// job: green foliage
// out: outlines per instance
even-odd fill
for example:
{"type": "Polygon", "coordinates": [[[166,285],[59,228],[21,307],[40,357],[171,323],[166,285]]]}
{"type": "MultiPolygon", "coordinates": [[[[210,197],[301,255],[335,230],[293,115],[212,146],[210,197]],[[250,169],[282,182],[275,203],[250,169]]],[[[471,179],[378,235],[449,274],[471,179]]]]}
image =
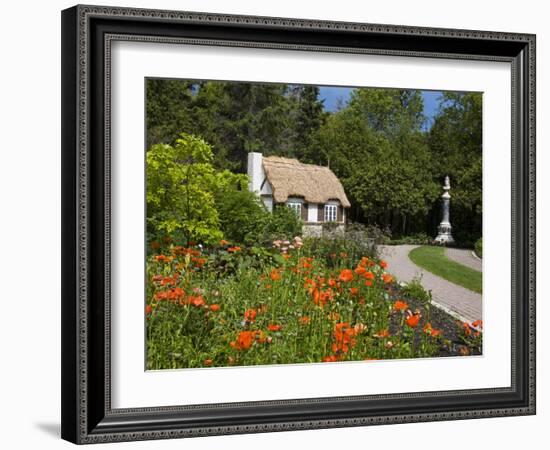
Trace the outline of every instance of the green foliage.
{"type": "Polygon", "coordinates": [[[293,238],[293,237],[302,235],[302,231],[303,223],[293,210],[283,205],[276,205],[266,224],[261,233],[258,235],[257,242],[266,245],[271,245],[274,240],[280,239],[284,240],[293,238]]]}
{"type": "Polygon", "coordinates": [[[242,243],[249,245],[254,245],[258,240],[258,235],[262,233],[267,224],[270,220],[270,215],[257,195],[247,190],[240,190],[230,189],[222,192],[216,198],[217,209],[219,214],[221,229],[225,238],[233,242],[242,243]]]}
{"type": "Polygon", "coordinates": [[[423,233],[416,233],[406,236],[393,237],[393,236],[386,238],[383,243],[389,245],[401,245],[405,244],[414,245],[426,245],[431,243],[434,239],[423,233]]]}
{"type": "Polygon", "coordinates": [[[428,136],[428,140],[434,161],[433,177],[441,183],[446,175],[450,176],[452,189],[451,194],[451,220],[453,224],[453,234],[458,243],[471,248],[476,240],[481,236],[482,222],[482,93],[457,93],[447,92],[441,98],[440,109],[428,136]]]}
{"type": "Polygon", "coordinates": [[[475,246],[474,247],[476,255],[480,258],[482,258],[482,253],[483,253],[482,249],[483,247],[482,242],[482,238],[480,238],[475,242],[475,246]]]}
{"type": "Polygon", "coordinates": [[[447,258],[445,254],[446,249],[442,247],[430,246],[422,246],[414,249],[409,252],[409,257],[415,264],[424,269],[453,283],[457,284],[478,293],[482,294],[482,273],[447,258]]]}
{"type": "Polygon", "coordinates": [[[243,175],[237,175],[227,171],[216,171],[212,164],[212,151],[210,146],[203,140],[194,136],[182,133],[174,145],[162,144],[153,145],[146,154],[147,168],[147,221],[148,235],[152,238],[164,235],[170,236],[176,241],[187,244],[191,241],[210,243],[217,241],[223,237],[215,201],[216,196],[231,189],[246,186],[247,178],[243,175]]]}
{"type": "Polygon", "coordinates": [[[326,112],[319,97],[319,87],[302,85],[147,79],[147,140],[149,148],[159,143],[176,147],[176,138],[181,131],[200,137],[210,144],[212,151],[211,165],[217,169],[245,173],[247,153],[253,151],[297,158],[301,161],[330,166],[342,183],[352,204],[347,217],[354,221],[389,228],[394,236],[406,236],[421,233],[434,237],[441,217],[440,201],[441,187],[445,174],[450,176],[452,185],[451,218],[455,240],[462,246],[472,246],[481,235],[482,215],[482,162],[481,145],[482,94],[445,92],[440,99],[440,107],[430,129],[426,129],[426,119],[423,114],[423,100],[420,91],[401,89],[354,89],[347,105],[343,104],[337,112],[326,112]]]}
{"type": "Polygon", "coordinates": [[[421,282],[421,277],[415,277],[408,283],[401,287],[401,292],[405,297],[415,299],[420,301],[423,303],[430,303],[432,298],[431,291],[426,291],[421,282]]]}
{"type": "Polygon", "coordinates": [[[338,267],[355,264],[363,256],[376,257],[376,242],[379,237],[376,228],[367,229],[359,224],[355,224],[344,232],[336,230],[332,232],[324,232],[322,236],[317,237],[311,236],[305,238],[302,251],[304,255],[316,258],[320,260],[329,267],[338,267]]]}
{"type": "Polygon", "coordinates": [[[415,219],[425,226],[425,219],[438,194],[438,189],[431,175],[431,157],[421,128],[423,121],[421,95],[416,91],[377,89],[354,90],[348,106],[330,117],[316,136],[316,144],[319,149],[317,163],[330,162],[330,167],[341,180],[352,204],[350,215],[353,220],[378,224],[384,227],[391,227],[393,232],[407,233],[415,219]]]}

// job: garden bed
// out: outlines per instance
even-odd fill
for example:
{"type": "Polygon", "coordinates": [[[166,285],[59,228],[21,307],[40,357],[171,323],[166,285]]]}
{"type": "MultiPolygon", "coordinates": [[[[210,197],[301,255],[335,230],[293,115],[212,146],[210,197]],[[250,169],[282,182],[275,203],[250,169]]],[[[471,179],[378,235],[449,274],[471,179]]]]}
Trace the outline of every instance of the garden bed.
{"type": "Polygon", "coordinates": [[[305,244],[297,237],[293,242],[276,241],[273,249],[237,246],[224,241],[212,248],[170,246],[151,255],[147,262],[147,293],[146,306],[147,336],[147,368],[151,369],[349,361],[354,360],[397,359],[480,354],[482,334],[468,324],[462,324],[429,303],[425,291],[396,284],[387,264],[371,255],[362,257],[347,251],[333,252],[330,246],[309,242],[305,244]]]}

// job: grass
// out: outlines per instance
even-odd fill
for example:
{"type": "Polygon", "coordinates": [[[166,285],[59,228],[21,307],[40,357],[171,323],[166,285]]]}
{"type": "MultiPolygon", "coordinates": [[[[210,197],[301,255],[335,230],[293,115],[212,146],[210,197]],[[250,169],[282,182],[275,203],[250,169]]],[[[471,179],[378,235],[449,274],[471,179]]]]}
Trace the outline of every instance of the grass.
{"type": "Polygon", "coordinates": [[[409,253],[409,257],[415,264],[424,269],[453,283],[478,293],[482,294],[482,273],[451,260],[446,257],[444,247],[426,246],[422,246],[414,249],[409,253]]]}

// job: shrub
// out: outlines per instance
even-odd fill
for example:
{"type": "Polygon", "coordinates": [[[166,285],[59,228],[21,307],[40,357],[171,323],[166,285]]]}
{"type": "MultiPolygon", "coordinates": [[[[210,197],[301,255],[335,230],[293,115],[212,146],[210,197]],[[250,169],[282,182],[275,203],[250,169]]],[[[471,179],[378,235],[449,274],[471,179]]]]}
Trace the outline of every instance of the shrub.
{"type": "Polygon", "coordinates": [[[416,299],[424,303],[430,303],[432,298],[431,291],[426,291],[422,285],[421,281],[421,277],[415,277],[408,283],[401,287],[401,291],[403,295],[407,297],[416,299]]]}
{"type": "Polygon", "coordinates": [[[219,217],[221,229],[225,239],[238,243],[243,243],[249,245],[253,245],[257,243],[260,236],[267,225],[271,220],[271,215],[266,209],[257,195],[247,190],[241,190],[229,189],[220,193],[217,197],[216,201],[219,217]]]}
{"type": "Polygon", "coordinates": [[[373,228],[370,233],[368,228],[359,224],[354,224],[347,227],[344,232],[331,231],[327,230],[319,237],[310,236],[304,239],[303,253],[308,256],[314,257],[320,259],[329,267],[339,267],[348,264],[354,264],[363,256],[376,257],[376,243],[379,236],[373,228]]]}
{"type": "Polygon", "coordinates": [[[479,258],[482,258],[482,238],[479,238],[475,243],[474,250],[476,254],[479,258]]]}
{"type": "Polygon", "coordinates": [[[279,240],[292,239],[293,237],[302,235],[302,228],[303,224],[301,220],[296,214],[294,210],[283,205],[276,205],[274,208],[272,213],[268,215],[267,219],[263,227],[259,232],[255,240],[256,244],[267,246],[271,246],[274,240],[279,240]]]}
{"type": "Polygon", "coordinates": [[[405,244],[416,245],[426,245],[431,243],[433,239],[429,237],[426,233],[417,233],[407,236],[403,236],[392,238],[388,236],[384,236],[384,244],[393,245],[401,245],[405,244]]]}
{"type": "Polygon", "coordinates": [[[147,174],[146,182],[147,222],[148,238],[159,239],[163,236],[170,236],[174,241],[188,245],[193,241],[208,243],[217,242],[222,236],[218,212],[215,203],[216,196],[219,192],[246,187],[247,179],[245,175],[234,174],[226,170],[218,171],[214,169],[212,148],[201,138],[182,132],[174,145],[160,144],[154,145],[146,152],[147,174]]]}

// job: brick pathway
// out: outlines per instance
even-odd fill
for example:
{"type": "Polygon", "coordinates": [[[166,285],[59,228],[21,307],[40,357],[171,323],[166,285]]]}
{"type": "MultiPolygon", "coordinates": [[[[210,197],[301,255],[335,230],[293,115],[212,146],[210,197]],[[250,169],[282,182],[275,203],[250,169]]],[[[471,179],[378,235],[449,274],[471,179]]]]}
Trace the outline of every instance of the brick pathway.
{"type": "Polygon", "coordinates": [[[478,319],[482,319],[482,296],[477,293],[450,282],[418,267],[409,259],[408,254],[411,250],[417,247],[416,245],[400,245],[398,246],[379,246],[378,249],[381,258],[387,261],[388,265],[387,271],[395,276],[398,281],[409,282],[415,277],[421,276],[421,282],[425,289],[432,292],[433,303],[457,318],[463,321],[471,322],[478,319]]]}
{"type": "Polygon", "coordinates": [[[448,248],[446,251],[446,256],[451,259],[461,264],[469,267],[473,269],[478,271],[482,271],[482,261],[478,258],[473,255],[473,251],[471,250],[452,248],[448,248]]]}

